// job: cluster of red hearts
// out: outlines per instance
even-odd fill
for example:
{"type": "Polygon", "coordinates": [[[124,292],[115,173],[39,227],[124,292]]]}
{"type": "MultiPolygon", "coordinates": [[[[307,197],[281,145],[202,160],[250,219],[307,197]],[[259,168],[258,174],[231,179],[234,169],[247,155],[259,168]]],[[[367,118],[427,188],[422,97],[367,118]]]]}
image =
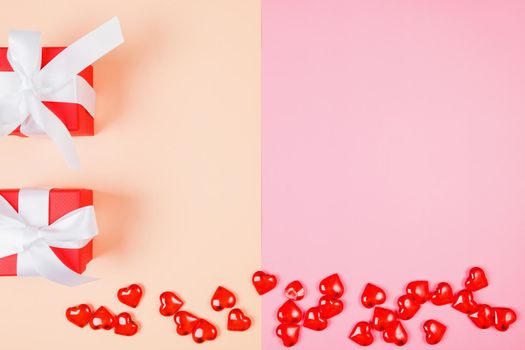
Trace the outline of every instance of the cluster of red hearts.
{"type": "MultiPolygon", "coordinates": [[[[386,302],[387,297],[384,289],[371,283],[366,285],[361,296],[361,302],[364,307],[373,310],[370,320],[357,322],[349,333],[349,339],[362,346],[371,345],[374,341],[374,332],[379,332],[385,342],[401,346],[408,342],[408,334],[403,326],[403,322],[411,319],[427,301],[437,306],[450,305],[455,309],[464,314],[478,327],[482,329],[493,327],[499,331],[506,331],[517,318],[516,314],[512,309],[504,307],[495,307],[477,302],[474,297],[475,292],[488,286],[488,281],[483,270],[478,267],[472,267],[464,284],[464,288],[455,293],[448,282],[440,282],[432,292],[428,281],[423,280],[410,282],[406,287],[406,293],[397,299],[397,311],[378,306],[386,302]]],[[[322,294],[317,305],[303,311],[296,302],[305,297],[305,291],[300,281],[294,281],[287,285],[284,291],[287,301],[277,310],[277,318],[280,323],[275,332],[285,346],[291,347],[299,341],[301,326],[318,332],[327,328],[330,319],[343,311],[344,305],[341,298],[344,292],[344,286],[338,274],[333,274],[319,282],[319,290],[322,294]]],[[[427,344],[435,345],[443,339],[447,329],[446,325],[434,319],[428,319],[422,326],[427,344]]],[[[259,270],[254,275],[252,281],[258,293],[262,295],[275,288],[277,284],[277,277],[259,270]]]]}

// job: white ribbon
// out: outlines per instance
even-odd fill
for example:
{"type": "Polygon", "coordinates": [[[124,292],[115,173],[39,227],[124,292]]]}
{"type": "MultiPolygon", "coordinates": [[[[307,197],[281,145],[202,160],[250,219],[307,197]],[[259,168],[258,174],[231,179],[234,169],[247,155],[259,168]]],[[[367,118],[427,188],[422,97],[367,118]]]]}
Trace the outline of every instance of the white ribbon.
{"type": "Polygon", "coordinates": [[[0,72],[0,136],[8,135],[20,125],[22,134],[30,136],[46,134],[55,142],[71,167],[77,170],[80,166],[71,135],[59,118],[44,105],[41,101],[68,102],[82,104],[93,117],[95,95],[94,91],[88,83],[77,74],[122,43],[123,39],[118,18],[115,17],[78,40],[62,51],[41,69],[41,52],[40,33],[29,31],[10,31],[9,36],[9,44],[7,58],[14,72],[0,72]]]}
{"type": "Polygon", "coordinates": [[[65,215],[49,226],[49,190],[39,189],[20,189],[18,203],[18,213],[0,194],[0,257],[5,257],[17,253],[17,276],[30,276],[39,275],[58,283],[71,286],[93,281],[94,278],[81,275],[67,267],[52,251],[51,247],[74,249],[79,249],[85,246],[98,232],[93,206],[82,207],[65,215]]]}

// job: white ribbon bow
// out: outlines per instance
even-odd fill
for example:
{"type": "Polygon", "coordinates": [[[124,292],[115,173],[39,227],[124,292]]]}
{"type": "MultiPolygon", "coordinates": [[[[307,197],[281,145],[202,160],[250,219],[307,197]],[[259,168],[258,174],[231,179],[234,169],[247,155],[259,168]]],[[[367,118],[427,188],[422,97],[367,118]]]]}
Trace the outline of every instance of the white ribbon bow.
{"type": "Polygon", "coordinates": [[[30,276],[39,275],[58,283],[71,286],[93,281],[94,278],[81,275],[67,267],[56,255],[50,247],[76,249],[84,247],[98,232],[93,206],[82,207],[63,216],[52,224],[48,225],[49,190],[35,189],[21,189],[19,195],[19,212],[15,211],[13,207],[0,195],[0,257],[5,257],[17,253],[17,276],[30,276]]]}
{"type": "Polygon", "coordinates": [[[122,43],[123,39],[118,18],[115,17],[78,40],[66,48],[41,69],[41,52],[40,33],[29,31],[10,31],[9,36],[9,44],[7,58],[14,72],[0,72],[0,136],[8,135],[20,125],[23,134],[31,136],[46,134],[55,142],[71,167],[77,170],[80,166],[70,133],[60,119],[41,102],[48,101],[78,103],[84,106],[93,117],[95,93],[89,84],[77,74],[122,43]]]}

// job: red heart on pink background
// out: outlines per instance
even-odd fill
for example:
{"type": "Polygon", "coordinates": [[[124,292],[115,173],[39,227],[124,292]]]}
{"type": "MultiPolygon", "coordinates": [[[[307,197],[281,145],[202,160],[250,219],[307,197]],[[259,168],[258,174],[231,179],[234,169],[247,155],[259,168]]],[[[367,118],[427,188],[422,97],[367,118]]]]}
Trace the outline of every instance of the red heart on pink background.
{"type": "Polygon", "coordinates": [[[367,308],[371,308],[375,306],[383,304],[386,300],[386,295],[385,291],[381,288],[373,284],[368,283],[365,287],[361,297],[361,304],[367,308]]]}
{"type": "Polygon", "coordinates": [[[319,289],[322,294],[331,296],[335,298],[340,298],[344,293],[344,287],[340,278],[338,274],[332,274],[321,281],[319,285],[319,289]]]}
{"type": "Polygon", "coordinates": [[[476,267],[474,267],[470,269],[469,274],[465,282],[465,288],[470,291],[477,291],[484,288],[488,286],[488,281],[486,277],[485,273],[482,268],[476,267]]]}
{"type": "Polygon", "coordinates": [[[299,340],[301,326],[294,324],[280,324],[276,329],[276,334],[281,340],[284,346],[289,347],[296,345],[299,340]]]}
{"type": "Polygon", "coordinates": [[[323,330],[327,328],[328,324],[327,320],[322,317],[319,307],[312,307],[306,311],[303,323],[304,328],[308,328],[316,331],[320,331],[323,330]]]}
{"type": "Polygon", "coordinates": [[[284,323],[291,324],[295,324],[301,322],[303,315],[303,313],[301,309],[295,302],[291,300],[287,300],[278,310],[277,315],[279,322],[284,323]]]}
{"type": "Polygon", "coordinates": [[[372,332],[372,328],[368,322],[361,321],[356,324],[350,333],[349,338],[353,341],[362,346],[367,346],[373,344],[374,338],[372,332]]]}
{"type": "Polygon", "coordinates": [[[267,293],[275,288],[277,284],[277,279],[275,275],[269,274],[263,271],[258,271],[254,273],[252,279],[252,283],[256,290],[259,295],[263,295],[267,293]]]}
{"type": "Polygon", "coordinates": [[[424,324],[423,328],[425,333],[425,338],[427,343],[433,345],[438,344],[442,339],[447,329],[445,325],[438,321],[430,319],[432,320],[427,320],[424,324]]]}
{"type": "Polygon", "coordinates": [[[435,305],[440,306],[448,304],[450,304],[455,300],[453,290],[449,283],[444,282],[440,282],[436,287],[434,291],[431,296],[431,302],[435,305]]]}

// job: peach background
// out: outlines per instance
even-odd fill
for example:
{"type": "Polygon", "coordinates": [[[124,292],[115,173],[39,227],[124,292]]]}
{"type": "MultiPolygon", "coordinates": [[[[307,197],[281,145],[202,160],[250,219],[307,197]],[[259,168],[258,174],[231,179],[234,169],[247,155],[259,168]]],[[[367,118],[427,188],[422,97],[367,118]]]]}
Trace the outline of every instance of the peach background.
{"type": "Polygon", "coordinates": [[[39,279],[1,278],[0,321],[3,349],[91,349],[98,348],[155,349],[192,349],[197,347],[190,338],[176,335],[172,321],[158,315],[158,295],[165,290],[175,290],[186,299],[188,309],[213,320],[224,332],[216,341],[199,347],[203,349],[256,349],[260,347],[260,301],[250,284],[251,273],[260,265],[260,7],[259,1],[233,0],[140,1],[114,0],[68,1],[64,0],[28,1],[20,0],[4,5],[0,14],[0,45],[7,45],[7,31],[13,28],[42,30],[45,45],[61,45],[69,43],[114,15],[121,19],[127,43],[95,64],[95,85],[98,92],[96,137],[76,139],[83,167],[80,173],[69,171],[55,148],[49,141],[11,137],[0,140],[0,187],[44,186],[93,188],[101,232],[95,243],[96,259],[89,265],[88,274],[102,278],[95,283],[71,289],[39,279]],[[115,294],[118,288],[132,282],[145,284],[146,296],[134,314],[144,327],[136,337],[126,338],[108,332],[80,329],[68,323],[63,315],[67,306],[83,302],[108,305],[115,312],[129,309],[117,302],[115,294]],[[255,318],[254,328],[243,334],[225,332],[226,313],[215,313],[209,306],[209,297],[220,283],[238,292],[240,306],[255,318]]]}

